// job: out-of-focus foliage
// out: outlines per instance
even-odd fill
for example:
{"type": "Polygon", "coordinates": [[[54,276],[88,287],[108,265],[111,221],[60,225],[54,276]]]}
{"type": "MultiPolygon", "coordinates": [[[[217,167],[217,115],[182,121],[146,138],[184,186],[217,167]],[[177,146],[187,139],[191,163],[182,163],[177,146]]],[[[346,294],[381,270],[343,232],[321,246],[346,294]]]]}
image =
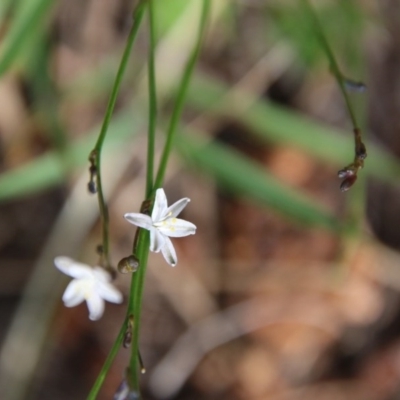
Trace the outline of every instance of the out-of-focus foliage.
{"type": "MultiPolygon", "coordinates": [[[[400,161],[371,138],[366,139],[368,157],[353,190],[341,196],[336,171],[351,162],[354,144],[349,118],[326,56],[301,1],[213,0],[213,12],[203,50],[190,85],[172,161],[167,174],[166,190],[192,198],[187,211],[199,227],[197,236],[181,243],[179,267],[172,271],[159,268],[157,255],[152,258],[144,316],[143,353],[149,373],[143,380],[147,398],[186,398],[257,399],[264,398],[313,399],[348,398],[381,400],[395,391],[379,374],[390,364],[395,378],[400,376],[397,364],[390,358],[400,347],[397,339],[384,343],[385,321],[397,322],[395,300],[399,295],[398,255],[377,244],[364,230],[366,177],[394,185],[400,174],[400,161]],[[354,356],[354,370],[341,367],[354,356]],[[383,353],[378,342],[388,346],[383,353]]],[[[98,225],[92,227],[98,205],[95,198],[88,199],[83,182],[88,175],[88,156],[95,143],[126,38],[134,1],[30,0],[0,1],[0,208],[0,260],[7,266],[1,294],[8,302],[7,289],[18,299],[31,268],[33,259],[65,248],[90,258],[98,241],[98,225]],[[47,214],[55,200],[52,196],[42,215],[30,203],[52,189],[75,187],[57,225],[47,214]],[[69,219],[79,231],[79,245],[74,242],[69,219]],[[27,244],[38,253],[23,253],[27,244]],[[46,220],[49,230],[37,231],[46,220]]],[[[146,21],[140,29],[104,145],[104,182],[110,204],[111,233],[114,262],[129,253],[133,235],[123,223],[122,213],[138,211],[142,200],[148,103],[146,70],[148,30],[146,21]]],[[[76,370],[75,358],[89,360],[72,386],[66,383],[64,395],[74,399],[79,390],[86,393],[123,317],[123,310],[106,314],[101,329],[85,325],[78,311],[60,310],[36,343],[47,350],[32,362],[33,373],[20,384],[33,388],[32,398],[61,398],[54,383],[66,377],[47,361],[66,371],[76,370]],[[53,323],[59,336],[53,340],[61,355],[49,356],[44,333],[52,331],[53,323]]],[[[176,97],[177,86],[193,42],[193,32],[199,19],[196,0],[156,0],[155,9],[158,47],[156,57],[159,98],[157,150],[164,144],[163,133],[176,97]]],[[[386,35],[377,6],[354,0],[312,2],[322,27],[344,76],[363,82],[368,69],[364,43],[373,46],[386,35]]],[[[104,388],[105,397],[111,398],[127,364],[123,353],[104,388]]],[[[350,93],[352,103],[368,135],[366,93],[350,93]]],[[[119,277],[118,283],[127,294],[128,279],[119,277]]],[[[25,326],[18,341],[31,331],[25,326]]],[[[42,299],[55,299],[43,290],[42,299]]]]}

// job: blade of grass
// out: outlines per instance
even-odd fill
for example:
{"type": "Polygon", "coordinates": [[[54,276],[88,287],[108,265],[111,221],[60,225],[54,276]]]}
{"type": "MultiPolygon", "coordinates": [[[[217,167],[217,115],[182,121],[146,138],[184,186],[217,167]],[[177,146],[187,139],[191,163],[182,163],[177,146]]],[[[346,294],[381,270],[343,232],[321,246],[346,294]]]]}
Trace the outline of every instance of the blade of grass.
{"type": "MultiPolygon", "coordinates": [[[[322,161],[336,166],[341,165],[348,156],[351,138],[345,136],[341,131],[316,122],[294,111],[263,100],[256,101],[249,109],[243,110],[235,101],[227,86],[219,81],[197,75],[192,79],[187,98],[189,106],[212,113],[218,117],[235,119],[247,127],[260,138],[268,143],[295,146],[322,161]]],[[[62,182],[61,166],[54,152],[50,152],[19,168],[0,175],[0,202],[42,190],[62,182]]],[[[371,142],[368,143],[370,158],[365,170],[370,175],[392,183],[397,183],[400,175],[400,163],[391,155],[371,142]]],[[[130,123],[132,113],[129,109],[118,116],[110,125],[109,129],[113,132],[110,136],[110,145],[120,138],[127,136],[131,130],[144,123],[143,119],[136,112],[136,122],[130,123]]],[[[69,156],[73,166],[82,166],[86,161],[85,155],[90,150],[95,134],[95,129],[88,138],[71,145],[69,156]]],[[[246,92],[235,93],[242,98],[246,98],[246,92]]]]}
{"type": "Polygon", "coordinates": [[[0,47],[0,77],[2,76],[24,49],[26,44],[30,41],[37,31],[37,27],[42,26],[44,21],[48,14],[54,2],[53,0],[26,0],[19,3],[11,26],[0,47]]]}
{"type": "MultiPolygon", "coordinates": [[[[27,68],[27,77],[31,91],[33,109],[41,116],[41,123],[45,126],[45,130],[55,148],[59,153],[62,158],[68,146],[68,139],[65,131],[58,114],[58,106],[59,94],[55,84],[49,73],[49,67],[52,54],[54,50],[54,42],[49,34],[43,34],[37,44],[29,59],[29,65],[27,68]]],[[[64,158],[66,164],[68,159],[64,158]]]]}
{"type": "Polygon", "coordinates": [[[293,219],[306,224],[320,226],[336,232],[340,230],[340,223],[332,213],[324,209],[318,202],[283,184],[257,164],[234,150],[220,144],[212,142],[205,145],[192,131],[185,130],[184,134],[180,134],[175,143],[188,164],[210,175],[223,187],[241,196],[245,196],[254,200],[263,206],[267,206],[293,219]]]}
{"type": "MultiPolygon", "coordinates": [[[[10,200],[14,198],[29,195],[61,183],[65,180],[61,161],[56,151],[51,151],[20,167],[0,175],[0,202],[10,200]]],[[[137,118],[132,118],[132,113],[128,111],[116,117],[110,124],[109,129],[112,133],[110,136],[110,152],[125,146],[127,141],[132,139],[139,131],[138,127],[143,122],[137,118]]],[[[87,155],[90,150],[98,132],[98,127],[86,135],[84,139],[81,139],[70,145],[66,155],[69,161],[70,167],[80,167],[86,165],[87,161],[87,155]]]]}
{"type": "MultiPolygon", "coordinates": [[[[219,117],[235,120],[247,127],[257,136],[268,143],[295,146],[322,161],[337,167],[343,164],[351,154],[351,146],[353,139],[338,129],[321,124],[295,111],[265,100],[256,100],[245,110],[237,100],[242,98],[244,104],[249,104],[251,98],[245,91],[230,90],[227,85],[216,79],[197,74],[193,79],[188,92],[188,104],[193,107],[219,117]]],[[[367,142],[369,153],[369,160],[365,168],[366,173],[389,182],[397,183],[400,175],[400,163],[389,153],[372,142],[367,142]]]]}

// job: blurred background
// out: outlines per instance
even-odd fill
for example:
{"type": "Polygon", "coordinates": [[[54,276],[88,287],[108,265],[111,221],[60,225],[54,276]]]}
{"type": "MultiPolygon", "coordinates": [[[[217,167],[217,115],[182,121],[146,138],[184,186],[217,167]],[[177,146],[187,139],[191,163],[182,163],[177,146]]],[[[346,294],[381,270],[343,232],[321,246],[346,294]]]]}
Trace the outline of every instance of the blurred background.
{"type": "MultiPolygon", "coordinates": [[[[187,196],[192,200],[181,216],[197,225],[197,235],[175,240],[179,261],[176,268],[170,268],[159,254],[150,254],[142,317],[141,352],[147,371],[142,377],[144,399],[296,400],[301,399],[400,399],[400,211],[398,179],[400,175],[400,120],[400,4],[395,0],[320,0],[314,6],[344,76],[366,84],[368,90],[348,92],[367,142],[368,159],[353,189],[341,194],[336,172],[354,159],[352,129],[345,104],[302,2],[291,0],[213,0],[207,36],[191,83],[176,144],[164,187],[170,203],[187,196]]],[[[53,267],[53,257],[63,254],[93,265],[99,261],[95,250],[101,239],[97,198],[87,192],[89,153],[95,143],[128,33],[135,0],[1,0],[0,13],[0,399],[85,399],[124,320],[125,306],[109,304],[101,321],[90,322],[85,304],[67,310],[60,300],[68,280],[53,267]]],[[[104,147],[103,182],[110,208],[111,254],[114,265],[130,252],[135,230],[122,217],[125,212],[137,212],[144,197],[147,114],[146,74],[148,27],[145,17],[134,47],[104,147]]],[[[182,69],[194,44],[200,14],[201,0],[156,0],[158,113],[157,153],[159,157],[182,69]]],[[[121,349],[98,399],[111,399],[123,378],[130,350],[121,349]]],[[[115,283],[127,298],[131,276],[119,275],[115,283]]]]}

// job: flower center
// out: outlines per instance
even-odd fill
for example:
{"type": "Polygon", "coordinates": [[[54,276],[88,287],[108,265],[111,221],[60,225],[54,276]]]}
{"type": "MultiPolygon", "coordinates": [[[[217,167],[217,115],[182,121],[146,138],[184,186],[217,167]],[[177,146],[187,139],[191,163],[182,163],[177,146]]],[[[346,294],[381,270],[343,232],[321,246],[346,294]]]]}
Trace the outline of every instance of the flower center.
{"type": "Polygon", "coordinates": [[[173,232],[174,231],[177,229],[175,227],[177,220],[174,216],[174,218],[167,218],[161,221],[154,223],[153,226],[157,228],[165,228],[173,232]]]}
{"type": "Polygon", "coordinates": [[[95,281],[94,283],[92,279],[81,279],[79,283],[79,289],[81,292],[85,300],[86,300],[91,297],[94,291],[95,285],[95,281]]]}

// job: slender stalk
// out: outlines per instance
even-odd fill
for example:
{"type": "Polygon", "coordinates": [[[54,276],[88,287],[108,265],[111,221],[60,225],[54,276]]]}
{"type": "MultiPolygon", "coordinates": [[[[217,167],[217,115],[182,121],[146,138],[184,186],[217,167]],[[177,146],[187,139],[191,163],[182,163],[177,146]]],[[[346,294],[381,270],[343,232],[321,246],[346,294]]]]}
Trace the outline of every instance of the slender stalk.
{"type": "Polygon", "coordinates": [[[96,172],[96,182],[100,212],[102,220],[102,234],[103,254],[107,267],[110,267],[109,244],[109,221],[108,208],[104,196],[101,174],[101,154],[103,145],[112,116],[124,73],[126,69],[130,53],[142,20],[145,8],[146,1],[141,1],[136,8],[133,15],[133,24],[129,34],[122,58],[120,64],[112,90],[108,103],[103,122],[100,133],[93,151],[92,151],[90,159],[94,164],[96,172]]]}
{"type": "Polygon", "coordinates": [[[359,128],[355,114],[347,91],[345,85],[345,80],[341,71],[331,48],[328,41],[325,36],[324,31],[316,14],[313,8],[308,0],[302,0],[303,3],[308,12],[314,26],[315,33],[317,34],[321,45],[328,59],[330,66],[331,71],[335,77],[340,89],[346,104],[347,109],[352,122],[353,128],[355,129],[359,128]]]}
{"type": "MultiPolygon", "coordinates": [[[[157,109],[156,98],[156,85],[154,69],[155,31],[153,12],[153,0],[149,0],[150,47],[149,52],[149,99],[150,105],[149,109],[148,156],[146,199],[145,203],[151,201],[156,189],[161,186],[164,178],[167,164],[170,155],[175,134],[181,115],[190,79],[200,51],[206,28],[210,6],[210,0],[203,0],[202,11],[197,39],[193,50],[186,65],[179,87],[177,98],[170,122],[167,132],[167,139],[161,159],[155,183],[152,185],[153,164],[154,150],[154,138],[157,109]]],[[[130,374],[129,378],[131,386],[138,394],[140,393],[139,384],[139,344],[140,324],[144,283],[146,272],[149,249],[150,239],[148,231],[140,230],[135,247],[132,251],[139,260],[139,268],[132,278],[130,299],[128,309],[128,315],[133,313],[135,322],[134,324],[132,348],[129,370],[130,374]]],[[[143,208],[148,208],[148,204],[143,208]]]]}
{"type": "Polygon", "coordinates": [[[125,334],[127,323],[127,318],[123,324],[117,337],[113,345],[109,354],[106,359],[102,368],[86,400],[95,400],[97,397],[101,387],[103,383],[112,364],[114,359],[118,352],[120,348],[125,334]]]}
{"type": "MultiPolygon", "coordinates": [[[[149,232],[144,230],[140,230],[135,238],[133,252],[139,261],[139,267],[136,273],[133,274],[128,309],[128,314],[134,314],[133,339],[128,378],[130,386],[140,394],[139,381],[139,345],[140,323],[142,304],[142,297],[150,243],[149,232]]],[[[154,0],[148,0],[148,9],[149,31],[150,38],[148,56],[148,79],[149,101],[148,137],[147,156],[146,185],[146,199],[142,207],[142,212],[147,211],[149,201],[153,188],[155,137],[157,118],[157,97],[156,82],[155,63],[156,33],[154,14],[154,0]]]]}
{"type": "Polygon", "coordinates": [[[144,282],[147,266],[150,241],[149,232],[145,230],[141,230],[139,233],[138,243],[135,253],[139,261],[139,268],[136,273],[134,273],[132,277],[130,297],[128,307],[128,314],[132,313],[134,317],[133,338],[132,342],[131,355],[129,365],[129,370],[130,374],[129,379],[130,386],[140,394],[139,381],[139,373],[140,369],[139,356],[139,347],[140,325],[142,306],[142,299],[144,286],[144,282]]]}
{"type": "Polygon", "coordinates": [[[149,100],[149,110],[148,133],[147,165],[146,184],[146,198],[150,195],[153,187],[154,160],[155,137],[157,118],[157,102],[156,85],[155,62],[155,50],[156,44],[154,16],[154,5],[153,0],[149,0],[148,3],[149,30],[150,40],[148,60],[148,78],[149,100]]]}
{"type": "Polygon", "coordinates": [[[331,71],[334,75],[344,99],[353,126],[354,142],[354,157],[353,162],[346,166],[338,172],[338,177],[343,180],[340,186],[340,190],[344,192],[350,189],[356,181],[358,172],[364,165],[364,161],[367,156],[367,151],[362,139],[362,133],[359,125],[356,119],[355,113],[345,86],[345,79],[339,68],[338,64],[326,38],[322,27],[314,10],[309,0],[302,0],[302,3],[307,11],[312,22],[314,30],[329,61],[331,71]]]}
{"type": "MultiPolygon", "coordinates": [[[[108,208],[105,201],[103,192],[101,174],[101,153],[103,145],[111,119],[121,84],[123,76],[127,66],[129,57],[142,20],[146,5],[146,1],[141,1],[135,9],[133,15],[133,24],[131,28],[112,90],[108,103],[100,133],[94,148],[90,155],[89,159],[95,172],[100,213],[102,220],[102,232],[103,254],[108,267],[110,266],[109,245],[109,221],[108,208]]],[[[124,322],[107,358],[86,400],[95,400],[105,379],[114,359],[118,352],[125,336],[129,312],[124,322]]],[[[91,178],[93,177],[91,169],[91,178]]]]}
{"type": "Polygon", "coordinates": [[[165,174],[168,161],[171,151],[177,128],[182,112],[190,80],[200,52],[206,29],[210,8],[211,0],[203,0],[201,16],[198,34],[195,46],[191,54],[190,55],[184,71],[182,79],[179,86],[175,104],[167,131],[167,137],[154,186],[154,190],[162,186],[163,181],[165,174]]]}

